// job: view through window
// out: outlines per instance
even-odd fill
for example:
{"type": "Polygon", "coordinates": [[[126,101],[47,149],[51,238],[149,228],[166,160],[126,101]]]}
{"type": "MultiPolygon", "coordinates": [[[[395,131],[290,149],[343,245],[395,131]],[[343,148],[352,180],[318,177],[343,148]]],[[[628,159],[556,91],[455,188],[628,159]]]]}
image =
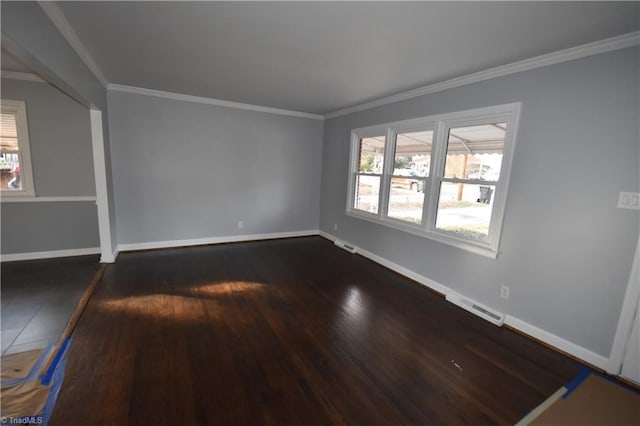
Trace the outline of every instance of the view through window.
{"type": "Polygon", "coordinates": [[[16,119],[16,113],[11,111],[3,111],[0,114],[0,161],[1,187],[3,191],[7,191],[22,190],[20,159],[20,151],[18,141],[16,119]]]}
{"type": "Polygon", "coordinates": [[[481,241],[487,241],[494,198],[502,164],[507,123],[492,123],[485,125],[450,128],[448,135],[444,176],[440,183],[436,228],[481,241]]]}
{"type": "Polygon", "coordinates": [[[391,179],[388,208],[388,217],[418,224],[422,223],[423,211],[426,187],[426,179],[429,175],[433,137],[433,131],[420,131],[422,132],[401,133],[397,134],[394,155],[394,169],[391,179]]]}
{"type": "Polygon", "coordinates": [[[0,118],[0,190],[3,196],[34,196],[32,177],[26,116],[26,106],[24,102],[3,99],[1,103],[0,118]]]}
{"type": "Polygon", "coordinates": [[[384,136],[361,138],[359,144],[358,167],[358,171],[355,184],[356,192],[354,208],[364,211],[374,213],[378,212],[379,197],[383,168],[384,160],[385,140],[384,136]]]}
{"type": "Polygon", "coordinates": [[[519,113],[519,103],[409,120],[354,130],[352,134],[352,180],[347,213],[493,257],[497,252],[504,210],[508,176],[513,149],[515,129],[519,113]]]}

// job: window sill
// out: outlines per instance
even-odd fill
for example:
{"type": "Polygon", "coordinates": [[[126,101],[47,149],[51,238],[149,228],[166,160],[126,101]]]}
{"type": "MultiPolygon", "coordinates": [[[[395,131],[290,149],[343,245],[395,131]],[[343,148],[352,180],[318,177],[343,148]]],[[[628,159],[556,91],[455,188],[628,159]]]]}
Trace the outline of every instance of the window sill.
{"type": "Polygon", "coordinates": [[[420,237],[429,239],[458,248],[486,257],[493,259],[498,257],[499,251],[493,249],[482,243],[475,243],[471,241],[467,241],[436,232],[428,231],[421,227],[405,224],[400,221],[389,218],[380,219],[380,217],[366,212],[362,212],[355,210],[347,210],[346,214],[351,217],[368,221],[380,225],[409,233],[420,237]]]}

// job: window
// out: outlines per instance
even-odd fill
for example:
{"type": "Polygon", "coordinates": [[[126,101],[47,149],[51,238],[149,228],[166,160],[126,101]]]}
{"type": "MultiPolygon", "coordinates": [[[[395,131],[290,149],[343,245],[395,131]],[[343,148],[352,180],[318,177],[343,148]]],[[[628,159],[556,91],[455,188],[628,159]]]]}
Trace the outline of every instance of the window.
{"type": "Polygon", "coordinates": [[[18,101],[2,100],[0,115],[0,163],[1,185],[0,190],[3,197],[12,196],[33,196],[34,194],[30,155],[25,103],[18,101]]]}
{"type": "Polygon", "coordinates": [[[368,132],[362,132],[357,139],[355,148],[357,153],[353,159],[354,163],[353,165],[350,183],[354,189],[352,202],[348,208],[367,214],[377,215],[379,211],[379,198],[380,198],[386,146],[386,137],[384,133],[377,134],[376,129],[372,129],[368,132]]]}
{"type": "Polygon", "coordinates": [[[395,138],[393,171],[390,180],[390,184],[387,213],[387,217],[413,224],[421,224],[423,220],[423,210],[429,173],[433,140],[433,130],[398,133],[394,134],[395,138]]]}
{"type": "Polygon", "coordinates": [[[497,256],[507,191],[508,177],[519,113],[519,103],[409,120],[352,131],[352,164],[347,214],[423,236],[494,258],[497,256]]]}
{"type": "Polygon", "coordinates": [[[507,123],[491,123],[482,125],[449,128],[447,134],[447,145],[445,161],[444,175],[438,179],[439,187],[439,195],[436,219],[436,229],[478,241],[488,241],[491,213],[493,209],[494,194],[499,181],[499,176],[502,164],[507,123]]]}

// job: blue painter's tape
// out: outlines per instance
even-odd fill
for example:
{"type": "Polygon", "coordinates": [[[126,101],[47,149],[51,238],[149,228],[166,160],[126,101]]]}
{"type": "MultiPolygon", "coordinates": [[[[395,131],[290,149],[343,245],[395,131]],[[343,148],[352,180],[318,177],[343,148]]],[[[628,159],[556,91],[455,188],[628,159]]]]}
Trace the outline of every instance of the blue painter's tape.
{"type": "Polygon", "coordinates": [[[45,349],[27,376],[23,378],[14,379],[5,381],[0,383],[0,387],[4,388],[9,386],[13,386],[19,384],[36,380],[43,364],[45,360],[54,346],[51,342],[45,349]]]}
{"type": "MultiPolygon", "coordinates": [[[[66,353],[71,342],[71,337],[63,342],[50,367],[47,372],[40,377],[42,385],[51,387],[42,413],[35,415],[25,416],[20,418],[4,419],[0,419],[0,425],[9,424],[38,424],[47,425],[50,419],[61,388],[64,377],[64,373],[66,368],[66,353]]],[[[44,356],[41,361],[44,363],[44,356]]],[[[38,369],[34,368],[35,371],[38,372],[38,369]]],[[[38,377],[36,372],[35,378],[38,377]]]]}
{"type": "Polygon", "coordinates": [[[19,424],[29,424],[48,425],[63,382],[65,369],[66,369],[66,359],[63,358],[57,365],[52,376],[52,381],[48,396],[43,409],[42,413],[35,415],[30,415],[17,418],[4,418],[0,421],[0,425],[19,424]]]}
{"type": "Polygon", "coordinates": [[[594,375],[602,378],[608,381],[633,392],[640,395],[640,390],[618,380],[616,377],[593,370],[587,367],[583,367],[583,368],[580,372],[570,383],[565,386],[568,389],[562,397],[564,400],[578,387],[587,379],[589,375],[594,375]]]}
{"type": "Polygon", "coordinates": [[[55,357],[47,372],[41,376],[41,383],[46,386],[50,385],[54,374],[59,363],[64,357],[69,346],[71,342],[71,338],[66,338],[55,357]]]}
{"type": "Polygon", "coordinates": [[[64,377],[64,373],[66,368],[66,359],[62,359],[55,370],[52,379],[52,384],[48,398],[45,404],[45,406],[41,415],[44,425],[48,425],[56,403],[58,395],[60,391],[64,377]]]}
{"type": "Polygon", "coordinates": [[[593,371],[585,366],[576,377],[564,387],[568,389],[562,397],[564,399],[566,399],[579,385],[583,383],[592,372],[593,371]]]}

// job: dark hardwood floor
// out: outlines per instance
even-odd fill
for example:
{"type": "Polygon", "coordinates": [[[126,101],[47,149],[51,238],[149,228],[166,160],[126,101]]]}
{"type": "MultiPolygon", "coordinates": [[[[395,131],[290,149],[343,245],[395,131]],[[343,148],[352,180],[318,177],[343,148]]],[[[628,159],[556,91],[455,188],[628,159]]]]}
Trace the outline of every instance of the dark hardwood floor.
{"type": "Polygon", "coordinates": [[[99,267],[99,255],[91,255],[56,259],[6,262],[0,265],[1,299],[1,338],[2,354],[8,354],[46,347],[49,344],[56,342],[72,314],[79,300],[99,267]]]}
{"type": "Polygon", "coordinates": [[[339,249],[320,237],[304,238],[120,254],[117,263],[108,267],[73,336],[64,383],[52,418],[51,425],[155,425],[260,424],[295,425],[317,424],[384,425],[413,424],[513,424],[578,373],[581,365],[507,329],[494,326],[446,302],[443,298],[372,262],[339,249]]]}

